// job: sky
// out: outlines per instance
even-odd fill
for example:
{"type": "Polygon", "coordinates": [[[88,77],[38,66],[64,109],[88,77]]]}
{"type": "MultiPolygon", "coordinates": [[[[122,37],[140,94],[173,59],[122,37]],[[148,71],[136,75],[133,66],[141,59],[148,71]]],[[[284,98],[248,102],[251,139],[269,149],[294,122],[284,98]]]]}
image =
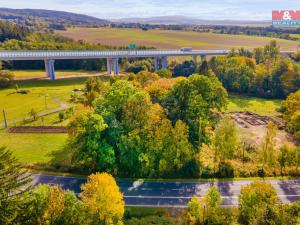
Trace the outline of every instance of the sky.
{"type": "Polygon", "coordinates": [[[25,8],[44,9],[65,11],[84,14],[100,18],[107,19],[132,18],[139,17],[143,18],[161,16],[171,16],[175,15],[191,17],[202,19],[215,20],[271,20],[271,10],[300,10],[300,0],[0,0],[0,7],[17,8],[25,8]]]}

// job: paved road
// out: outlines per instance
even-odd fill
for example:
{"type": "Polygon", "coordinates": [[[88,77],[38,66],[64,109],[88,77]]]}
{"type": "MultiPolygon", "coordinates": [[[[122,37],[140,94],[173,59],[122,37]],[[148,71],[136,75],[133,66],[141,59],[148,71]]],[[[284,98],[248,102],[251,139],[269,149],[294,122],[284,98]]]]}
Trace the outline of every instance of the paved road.
{"type": "MultiPolygon", "coordinates": [[[[211,186],[216,185],[222,196],[223,202],[223,206],[236,206],[238,203],[238,197],[241,187],[250,183],[252,181],[229,181],[207,182],[175,182],[125,181],[119,181],[118,184],[122,192],[123,192],[125,201],[128,206],[133,206],[178,207],[185,207],[192,196],[196,195],[200,197],[204,195],[211,186]]],[[[86,179],[81,178],[46,175],[34,175],[33,185],[44,184],[59,185],[63,188],[72,190],[76,193],[80,193],[80,188],[81,184],[85,183],[86,179]]],[[[300,200],[300,180],[273,180],[269,181],[275,188],[282,202],[286,203],[300,200]]]]}

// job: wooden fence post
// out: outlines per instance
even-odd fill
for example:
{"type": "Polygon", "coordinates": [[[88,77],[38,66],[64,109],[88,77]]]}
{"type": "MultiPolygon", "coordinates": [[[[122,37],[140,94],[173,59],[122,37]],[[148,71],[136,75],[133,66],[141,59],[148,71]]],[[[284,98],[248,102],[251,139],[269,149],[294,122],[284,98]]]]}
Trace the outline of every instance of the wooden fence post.
{"type": "Polygon", "coordinates": [[[6,114],[4,109],[3,108],[3,113],[4,123],[4,127],[7,128],[8,128],[6,117],[6,114]]]}

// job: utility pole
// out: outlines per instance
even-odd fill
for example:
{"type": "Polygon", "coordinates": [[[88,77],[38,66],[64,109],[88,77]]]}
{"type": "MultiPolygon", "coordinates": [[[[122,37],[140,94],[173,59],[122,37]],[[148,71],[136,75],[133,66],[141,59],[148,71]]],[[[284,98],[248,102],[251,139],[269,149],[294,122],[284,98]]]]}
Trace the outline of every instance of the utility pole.
{"type": "Polygon", "coordinates": [[[47,111],[47,100],[48,94],[45,94],[45,108],[47,111]]]}
{"type": "Polygon", "coordinates": [[[6,114],[4,109],[3,108],[3,113],[4,123],[4,127],[7,128],[8,128],[6,117],[6,114]]]}

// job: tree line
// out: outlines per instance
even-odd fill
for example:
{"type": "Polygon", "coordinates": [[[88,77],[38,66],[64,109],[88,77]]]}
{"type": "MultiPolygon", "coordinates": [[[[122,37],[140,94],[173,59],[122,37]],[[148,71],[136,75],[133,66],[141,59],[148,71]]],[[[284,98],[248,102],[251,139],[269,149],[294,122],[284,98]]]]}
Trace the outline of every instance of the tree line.
{"type": "MultiPolygon", "coordinates": [[[[97,173],[89,175],[86,182],[82,185],[80,194],[77,197],[74,192],[69,190],[64,190],[58,186],[41,185],[34,187],[29,184],[32,182],[31,176],[25,170],[21,168],[19,163],[6,148],[0,147],[0,172],[2,176],[0,178],[0,223],[3,225],[16,225],[20,224],[25,225],[73,225],[77,224],[88,225],[123,225],[157,224],[172,225],[204,225],[208,224],[229,225],[233,224],[250,225],[254,224],[263,225],[267,224],[282,225],[294,225],[298,224],[300,217],[300,205],[298,201],[291,204],[282,204],[274,188],[270,183],[261,181],[256,181],[242,187],[238,200],[238,208],[234,209],[221,207],[222,199],[217,187],[213,185],[201,199],[197,196],[192,197],[183,213],[172,219],[164,213],[161,213],[150,216],[143,216],[135,217],[131,210],[125,207],[124,198],[114,178],[109,173],[97,173]]],[[[142,213],[142,209],[138,209],[142,213]]]]}
{"type": "Polygon", "coordinates": [[[279,50],[280,50],[275,41],[273,41],[269,44],[262,48],[256,48],[252,51],[243,48],[237,49],[232,49],[230,53],[226,56],[213,57],[207,61],[205,59],[199,66],[192,61],[187,61],[181,64],[175,65],[173,72],[173,76],[188,76],[198,71],[200,74],[209,74],[214,73],[222,83],[228,92],[260,97],[267,98],[279,98],[283,99],[300,88],[300,79],[299,52],[293,55],[287,56],[280,55],[279,50]]]}
{"type": "MultiPolygon", "coordinates": [[[[129,76],[110,79],[110,83],[104,83],[96,78],[87,80],[84,96],[72,96],[72,100],[83,104],[71,118],[69,125],[69,139],[63,151],[66,157],[60,157],[51,163],[62,170],[80,171],[86,173],[99,171],[111,173],[118,176],[127,177],[242,177],[283,175],[297,175],[300,162],[300,148],[284,146],[278,150],[276,146],[277,126],[271,121],[268,126],[262,143],[258,145],[252,142],[250,137],[246,134],[241,133],[235,122],[231,119],[230,115],[222,114],[227,104],[227,92],[215,75],[203,75],[195,74],[188,77],[170,78],[160,77],[157,73],[141,72],[129,76]]],[[[291,115],[292,110],[299,110],[298,106],[291,108],[290,103],[286,105],[287,115],[291,115]]],[[[299,124],[297,119],[293,119],[291,129],[295,129],[299,124]]],[[[293,94],[289,99],[294,99],[293,94]]],[[[161,73],[164,77],[166,73],[161,73]]]]}

